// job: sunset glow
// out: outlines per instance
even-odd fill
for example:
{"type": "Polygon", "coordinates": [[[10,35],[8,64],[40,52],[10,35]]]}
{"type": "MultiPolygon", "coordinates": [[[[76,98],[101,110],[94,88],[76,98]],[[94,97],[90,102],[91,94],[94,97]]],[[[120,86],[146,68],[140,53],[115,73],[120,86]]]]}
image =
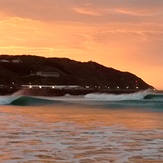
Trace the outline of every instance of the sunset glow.
{"type": "Polygon", "coordinates": [[[95,1],[87,0],[39,0],[35,1],[31,0],[26,1],[14,0],[0,0],[0,50],[0,54],[19,55],[24,54],[28,54],[49,57],[64,57],[80,61],[87,61],[92,60],[108,67],[112,67],[119,70],[132,72],[141,78],[149,84],[152,85],[158,89],[163,89],[163,65],[162,67],[163,57],[162,51],[163,47],[163,0],[116,0],[93,0],[95,1]]]}

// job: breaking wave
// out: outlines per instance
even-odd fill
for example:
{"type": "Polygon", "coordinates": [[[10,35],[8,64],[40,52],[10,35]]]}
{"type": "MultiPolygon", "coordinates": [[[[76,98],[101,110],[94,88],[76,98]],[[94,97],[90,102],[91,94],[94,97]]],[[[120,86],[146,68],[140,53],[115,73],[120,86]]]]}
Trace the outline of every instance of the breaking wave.
{"type": "Polygon", "coordinates": [[[25,106],[30,106],[33,105],[31,106],[38,105],[47,105],[55,103],[55,101],[54,100],[50,100],[46,99],[33,97],[27,96],[22,96],[14,100],[10,103],[10,105],[14,105],[25,106]]]}
{"type": "Polygon", "coordinates": [[[0,96],[0,105],[7,105],[28,106],[32,106],[53,105],[62,105],[66,106],[69,105],[85,106],[89,107],[108,108],[141,108],[156,109],[163,110],[163,94],[153,93],[149,91],[142,91],[144,92],[140,92],[128,94],[124,94],[116,95],[112,94],[96,93],[88,94],[84,96],[75,96],[67,95],[59,97],[49,97],[29,96],[24,96],[19,93],[14,94],[10,96],[0,96]]]}
{"type": "MultiPolygon", "coordinates": [[[[85,95],[86,100],[87,99],[98,100],[104,100],[113,101],[117,101],[132,100],[139,100],[146,99],[144,98],[152,92],[149,90],[145,90],[147,91],[135,92],[137,93],[123,94],[115,95],[115,94],[97,93],[93,93],[85,95]]],[[[154,93],[153,96],[155,96],[154,93]]]]}
{"type": "Polygon", "coordinates": [[[12,105],[25,106],[44,105],[48,105],[54,103],[56,102],[53,100],[51,100],[40,98],[29,96],[12,97],[10,97],[9,96],[3,97],[1,96],[0,99],[0,105],[12,105]]]}

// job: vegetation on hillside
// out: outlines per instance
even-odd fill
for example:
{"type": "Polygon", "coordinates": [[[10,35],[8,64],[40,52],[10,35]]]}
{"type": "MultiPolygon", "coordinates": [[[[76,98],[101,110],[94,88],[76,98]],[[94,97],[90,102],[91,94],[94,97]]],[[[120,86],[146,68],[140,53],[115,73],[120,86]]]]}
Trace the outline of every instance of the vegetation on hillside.
{"type": "Polygon", "coordinates": [[[16,84],[35,84],[58,85],[75,85],[95,87],[106,88],[117,89],[115,88],[126,89],[126,88],[133,89],[146,89],[152,87],[146,83],[140,78],[133,74],[128,72],[123,72],[110,68],[104,66],[92,61],[86,62],[79,62],[65,58],[48,58],[28,55],[14,56],[4,55],[0,55],[0,84],[10,84],[13,82],[16,84]],[[59,73],[59,77],[42,77],[35,74],[41,71],[55,72],[59,73]]]}

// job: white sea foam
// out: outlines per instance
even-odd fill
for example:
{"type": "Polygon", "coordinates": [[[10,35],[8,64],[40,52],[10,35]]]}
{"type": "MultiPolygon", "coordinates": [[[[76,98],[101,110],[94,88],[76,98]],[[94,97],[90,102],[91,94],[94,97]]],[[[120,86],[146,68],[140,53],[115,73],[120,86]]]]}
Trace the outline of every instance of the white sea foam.
{"type": "Polygon", "coordinates": [[[10,98],[7,96],[0,96],[0,105],[8,104],[9,103],[8,99],[10,98]]]}
{"type": "MultiPolygon", "coordinates": [[[[64,101],[76,103],[80,103],[84,101],[86,102],[97,101],[115,101],[132,100],[141,100],[147,95],[153,93],[149,90],[144,90],[146,91],[136,92],[138,93],[123,94],[115,95],[115,94],[97,93],[91,93],[84,96],[83,95],[79,96],[73,96],[68,94],[64,96],[56,97],[55,96],[53,97],[38,96],[35,98],[50,100],[64,101]]],[[[24,95],[25,95],[23,90],[21,90],[9,96],[0,96],[0,105],[10,104],[13,101],[19,98],[24,95]]]]}
{"type": "Polygon", "coordinates": [[[0,96],[0,105],[5,105],[10,104],[10,103],[20,97],[18,96],[0,96]]]}
{"type": "Polygon", "coordinates": [[[14,93],[11,95],[4,96],[0,96],[0,105],[5,105],[10,104],[10,103],[18,98],[23,95],[23,90],[19,90],[21,91],[18,91],[14,93]]]}
{"type": "Polygon", "coordinates": [[[144,90],[146,91],[135,92],[137,93],[123,94],[116,95],[114,94],[98,93],[93,93],[85,95],[86,100],[87,99],[94,100],[100,100],[115,101],[130,100],[142,100],[146,95],[151,93],[151,91],[149,90],[144,90]]]}
{"type": "Polygon", "coordinates": [[[1,128],[0,137],[1,151],[0,151],[2,163],[34,162],[69,162],[73,163],[86,162],[95,162],[106,163],[113,162],[117,163],[132,162],[147,162],[154,163],[163,161],[162,146],[162,138],[163,132],[162,119],[162,115],[153,113],[151,114],[139,112],[134,113],[129,111],[117,112],[108,111],[99,109],[100,113],[93,110],[85,113],[85,111],[79,113],[71,111],[71,114],[60,107],[57,110],[46,107],[46,111],[38,107],[32,109],[27,107],[27,109],[8,106],[0,109],[0,117],[1,115],[0,124],[1,128]]]}

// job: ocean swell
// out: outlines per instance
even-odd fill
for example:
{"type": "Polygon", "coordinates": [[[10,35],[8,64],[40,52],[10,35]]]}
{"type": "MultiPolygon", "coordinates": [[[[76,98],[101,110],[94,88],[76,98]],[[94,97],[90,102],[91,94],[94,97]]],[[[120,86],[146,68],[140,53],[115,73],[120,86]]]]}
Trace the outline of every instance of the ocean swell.
{"type": "MultiPolygon", "coordinates": [[[[93,93],[85,95],[86,100],[87,99],[94,100],[102,100],[113,101],[117,101],[132,100],[140,100],[145,99],[146,96],[152,93],[151,92],[150,90],[146,90],[144,91],[137,92],[135,93],[125,94],[121,94],[117,95],[115,94],[97,93],[93,93]]],[[[154,97],[154,94],[153,95],[154,97]]]]}
{"type": "Polygon", "coordinates": [[[120,108],[137,108],[158,109],[163,110],[163,94],[152,93],[149,91],[142,91],[144,92],[140,92],[129,94],[121,94],[119,95],[98,93],[88,94],[84,96],[73,96],[69,95],[69,96],[56,97],[52,97],[28,96],[21,95],[20,92],[12,95],[10,96],[1,96],[0,99],[0,105],[8,105],[27,106],[32,106],[53,105],[61,105],[65,106],[70,105],[68,106],[74,105],[82,107],[82,106],[87,107],[106,108],[110,109],[115,108],[119,109],[120,108]]]}

